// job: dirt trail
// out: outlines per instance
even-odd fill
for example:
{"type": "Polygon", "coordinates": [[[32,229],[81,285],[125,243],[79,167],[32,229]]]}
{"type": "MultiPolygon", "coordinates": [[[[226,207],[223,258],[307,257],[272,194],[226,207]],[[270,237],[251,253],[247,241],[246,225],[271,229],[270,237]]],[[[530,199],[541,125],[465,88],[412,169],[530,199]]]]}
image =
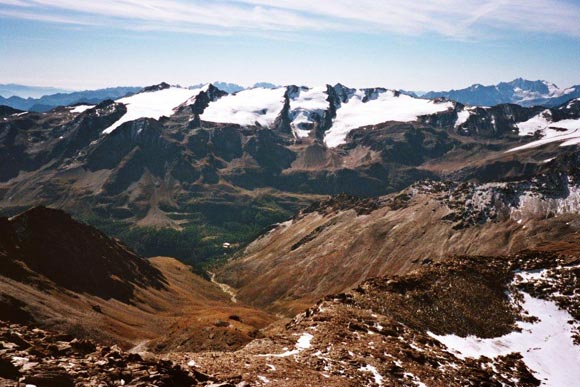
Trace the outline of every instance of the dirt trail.
{"type": "Polygon", "coordinates": [[[237,303],[236,294],[236,293],[235,289],[224,283],[219,282],[215,279],[216,275],[214,272],[208,271],[207,272],[210,276],[210,281],[215,284],[218,285],[223,292],[231,296],[231,300],[233,303],[237,303]]]}

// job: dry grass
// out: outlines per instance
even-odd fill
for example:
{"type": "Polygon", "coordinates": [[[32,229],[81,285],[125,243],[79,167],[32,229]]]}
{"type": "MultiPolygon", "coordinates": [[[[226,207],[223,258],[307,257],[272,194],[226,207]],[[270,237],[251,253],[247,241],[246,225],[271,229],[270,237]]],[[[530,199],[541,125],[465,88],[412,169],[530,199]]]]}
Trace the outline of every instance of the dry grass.
{"type": "Polygon", "coordinates": [[[167,281],[167,289],[159,289],[136,287],[131,305],[112,299],[108,300],[85,294],[76,294],[56,287],[47,291],[40,290],[33,286],[2,277],[0,283],[0,293],[10,295],[26,305],[26,311],[32,315],[38,325],[93,339],[105,343],[116,343],[127,349],[150,339],[152,350],[169,350],[179,347],[183,350],[193,351],[213,349],[225,350],[238,348],[258,335],[257,331],[275,320],[270,314],[241,305],[231,303],[228,296],[215,285],[191,272],[189,267],[172,258],[158,257],[150,260],[154,266],[162,272],[167,281]],[[216,326],[216,321],[228,321],[228,326],[216,326]],[[229,316],[238,316],[240,321],[231,320],[229,316]]]}

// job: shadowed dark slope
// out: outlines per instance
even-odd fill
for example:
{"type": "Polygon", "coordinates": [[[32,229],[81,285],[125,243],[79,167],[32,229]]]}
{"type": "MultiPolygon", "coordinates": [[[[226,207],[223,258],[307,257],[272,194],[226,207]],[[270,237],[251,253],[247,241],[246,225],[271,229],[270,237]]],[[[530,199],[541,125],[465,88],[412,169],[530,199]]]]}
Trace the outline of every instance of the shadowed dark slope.
{"type": "Polygon", "coordinates": [[[75,221],[63,211],[38,206],[11,219],[1,218],[0,250],[4,256],[0,274],[20,281],[23,277],[46,277],[56,285],[75,292],[86,293],[107,299],[113,298],[126,302],[130,301],[135,286],[142,286],[160,288],[164,287],[164,276],[147,261],[129,250],[119,242],[108,237],[94,228],[75,221]]]}

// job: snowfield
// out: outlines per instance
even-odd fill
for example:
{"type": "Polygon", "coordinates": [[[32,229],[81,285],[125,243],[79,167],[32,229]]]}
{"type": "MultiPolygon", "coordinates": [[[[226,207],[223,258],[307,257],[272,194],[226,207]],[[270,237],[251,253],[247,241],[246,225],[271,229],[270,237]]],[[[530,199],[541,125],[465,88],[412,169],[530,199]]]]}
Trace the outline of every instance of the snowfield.
{"type": "Polygon", "coordinates": [[[534,148],[543,145],[554,142],[561,142],[560,147],[575,145],[580,143],[580,119],[567,119],[553,122],[550,110],[546,110],[526,121],[517,124],[520,136],[530,136],[538,132],[542,135],[542,138],[524,145],[510,149],[506,152],[511,152],[534,148]]]}
{"type": "Polygon", "coordinates": [[[363,102],[365,95],[364,90],[357,90],[353,96],[337,110],[337,114],[332,126],[326,133],[324,140],[328,147],[335,147],[346,142],[346,137],[351,130],[364,126],[377,124],[389,121],[400,121],[404,122],[415,121],[420,115],[432,114],[444,111],[453,108],[453,102],[435,103],[430,100],[420,99],[401,94],[396,97],[394,92],[390,90],[379,92],[370,100],[363,102]]]}
{"type": "MultiPolygon", "coordinates": [[[[302,87],[295,91],[286,87],[266,88],[257,87],[224,96],[210,103],[200,117],[203,121],[236,124],[243,126],[259,125],[271,129],[284,108],[286,92],[290,90],[288,111],[291,130],[296,138],[308,137],[315,122],[319,122],[331,108],[326,85],[312,88],[302,87]]],[[[455,102],[436,102],[432,100],[417,98],[384,89],[353,89],[345,103],[336,104],[336,113],[331,126],[325,133],[324,142],[329,147],[336,147],[345,143],[349,132],[360,127],[375,125],[389,121],[409,122],[417,120],[419,116],[438,113],[455,108],[455,102]]],[[[128,108],[126,114],[102,132],[108,135],[124,123],[143,118],[159,119],[163,116],[171,116],[179,106],[194,103],[199,93],[207,89],[209,84],[195,89],[183,88],[175,86],[161,90],[140,93],[117,100],[128,108]]],[[[566,146],[580,144],[580,119],[567,119],[554,122],[549,109],[547,109],[527,121],[518,123],[519,136],[529,136],[539,132],[543,138],[506,151],[511,152],[537,147],[552,142],[561,142],[560,146],[566,146]]],[[[464,124],[475,111],[475,107],[467,106],[457,113],[456,128],[464,124]]],[[[70,107],[72,113],[81,113],[93,107],[89,104],[70,107]]]]}
{"type": "Polygon", "coordinates": [[[166,89],[155,91],[139,93],[131,96],[122,98],[116,101],[125,104],[127,108],[127,112],[117,121],[102,132],[108,134],[112,132],[124,123],[136,120],[142,118],[149,118],[158,119],[164,116],[171,116],[177,107],[196,96],[207,86],[203,88],[193,89],[192,90],[179,87],[171,87],[166,89]]]}
{"type": "MultiPolygon", "coordinates": [[[[544,386],[567,387],[579,386],[580,377],[580,346],[573,344],[573,327],[569,322],[574,318],[566,311],[562,310],[553,302],[535,298],[526,293],[522,292],[524,299],[522,306],[529,316],[535,316],[540,320],[534,323],[524,322],[517,322],[522,332],[512,332],[499,338],[484,339],[472,336],[463,338],[455,335],[441,335],[429,334],[448,347],[452,353],[461,358],[486,356],[492,358],[515,352],[519,352],[523,357],[523,361],[535,374],[544,386]]],[[[522,278],[534,278],[542,273],[523,273],[522,278]]]]}
{"type": "Polygon", "coordinates": [[[258,124],[264,126],[269,127],[273,125],[284,105],[284,95],[286,91],[285,87],[272,89],[256,88],[244,90],[237,93],[225,96],[216,101],[210,103],[201,116],[201,120],[220,123],[231,123],[245,126],[258,124]]]}

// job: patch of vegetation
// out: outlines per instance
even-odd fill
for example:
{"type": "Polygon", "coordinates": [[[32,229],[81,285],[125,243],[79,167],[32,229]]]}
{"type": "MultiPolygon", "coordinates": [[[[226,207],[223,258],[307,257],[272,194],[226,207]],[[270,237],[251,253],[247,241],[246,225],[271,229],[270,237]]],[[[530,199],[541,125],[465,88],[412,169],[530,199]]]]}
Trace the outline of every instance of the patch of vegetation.
{"type": "Polygon", "coordinates": [[[108,235],[119,239],[130,248],[144,256],[167,256],[176,258],[183,262],[192,266],[197,273],[205,273],[206,268],[245,246],[266,230],[271,225],[285,220],[292,216],[293,212],[289,209],[284,209],[274,205],[239,207],[221,203],[215,206],[207,205],[196,208],[188,208],[189,211],[194,210],[186,220],[190,221],[182,229],[145,227],[130,226],[125,222],[94,216],[83,217],[80,220],[99,229],[108,235]],[[230,244],[229,249],[222,246],[226,242],[230,244]]]}

